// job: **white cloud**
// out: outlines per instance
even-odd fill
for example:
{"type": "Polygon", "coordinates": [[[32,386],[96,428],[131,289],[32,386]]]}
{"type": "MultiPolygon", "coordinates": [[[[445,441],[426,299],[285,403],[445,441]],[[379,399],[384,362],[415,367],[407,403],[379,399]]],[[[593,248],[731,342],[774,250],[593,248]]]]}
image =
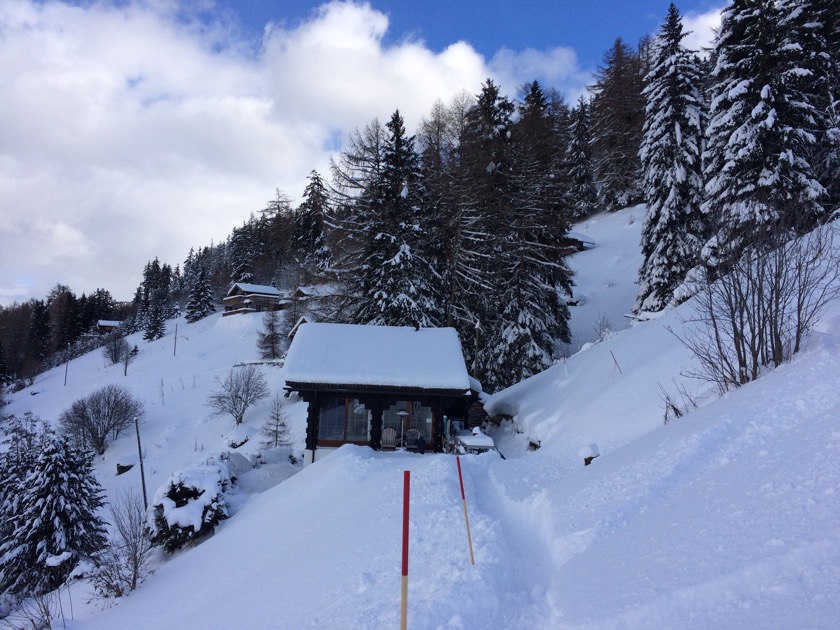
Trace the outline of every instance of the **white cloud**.
{"type": "Polygon", "coordinates": [[[684,44],[688,49],[703,52],[711,47],[715,35],[715,31],[720,28],[722,7],[702,13],[689,12],[683,16],[684,30],[690,34],[684,39],[684,44]]]}
{"type": "Polygon", "coordinates": [[[490,63],[493,73],[499,80],[502,86],[512,85],[519,89],[523,81],[531,82],[536,79],[544,86],[557,87],[570,103],[574,103],[580,95],[586,92],[585,86],[592,81],[591,73],[580,68],[576,52],[572,48],[559,47],[546,51],[540,51],[529,48],[523,51],[513,51],[509,49],[502,49],[495,54],[490,63]]]}
{"type": "Polygon", "coordinates": [[[462,89],[477,93],[483,80],[493,75],[508,92],[535,76],[574,93],[584,81],[571,50],[498,54],[490,65],[466,43],[457,43],[437,54],[415,40],[384,46],[388,17],[365,4],[334,2],[324,5],[310,20],[294,26],[270,25],[257,52],[223,21],[209,25],[185,20],[176,1],[162,0],[109,4],[105,1],[72,6],[57,2],[6,0],[0,6],[0,117],[5,123],[0,139],[0,305],[45,295],[57,281],[80,293],[104,286],[119,299],[130,299],[146,261],[157,256],[173,265],[183,260],[190,247],[217,242],[281,190],[295,199],[302,191],[313,167],[326,174],[329,152],[353,130],[378,117],[383,120],[399,107],[411,129],[439,97],[445,101],[462,89]]]}

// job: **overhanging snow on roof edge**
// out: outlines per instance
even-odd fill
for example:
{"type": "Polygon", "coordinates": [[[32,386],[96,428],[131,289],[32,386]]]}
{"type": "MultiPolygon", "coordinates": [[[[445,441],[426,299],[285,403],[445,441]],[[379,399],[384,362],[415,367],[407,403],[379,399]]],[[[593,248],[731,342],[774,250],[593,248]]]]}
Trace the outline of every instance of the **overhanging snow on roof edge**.
{"type": "Polygon", "coordinates": [[[425,328],[373,326],[321,323],[306,323],[299,328],[286,357],[284,372],[286,382],[301,384],[352,385],[458,391],[469,392],[472,382],[467,372],[459,339],[453,328],[425,328]]]}

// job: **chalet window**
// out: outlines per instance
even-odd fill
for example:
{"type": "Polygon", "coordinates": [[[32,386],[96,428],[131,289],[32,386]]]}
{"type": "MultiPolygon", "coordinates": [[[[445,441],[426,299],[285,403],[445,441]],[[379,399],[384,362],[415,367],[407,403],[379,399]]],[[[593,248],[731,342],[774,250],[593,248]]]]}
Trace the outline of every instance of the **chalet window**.
{"type": "Polygon", "coordinates": [[[394,428],[398,435],[403,435],[410,429],[416,429],[428,444],[432,443],[432,427],[433,415],[431,407],[425,406],[416,401],[399,401],[383,413],[383,426],[394,428]]]}
{"type": "Polygon", "coordinates": [[[370,426],[371,412],[361,403],[355,399],[333,399],[323,402],[319,411],[319,440],[345,442],[367,442],[370,438],[370,426]]]}

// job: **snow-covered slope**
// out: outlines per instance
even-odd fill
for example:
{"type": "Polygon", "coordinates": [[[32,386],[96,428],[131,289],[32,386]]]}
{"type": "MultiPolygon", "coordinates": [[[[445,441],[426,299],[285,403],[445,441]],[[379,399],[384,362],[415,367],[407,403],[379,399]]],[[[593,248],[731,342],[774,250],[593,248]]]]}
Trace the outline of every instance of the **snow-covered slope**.
{"type": "MultiPolygon", "coordinates": [[[[87,601],[84,584],[73,584],[74,618],[68,628],[393,628],[399,624],[403,470],[411,470],[411,511],[408,624],[413,628],[659,628],[666,627],[827,628],[840,626],[840,389],[840,304],[834,303],[795,361],[718,400],[679,373],[691,359],[666,326],[679,327],[678,314],[630,326],[540,375],[494,396],[491,404],[514,414],[524,433],[515,435],[508,424],[495,435],[506,460],[492,453],[461,457],[476,565],[471,566],[454,457],[376,452],[347,446],[273,487],[268,479],[210,539],[167,560],[136,592],[111,605],[87,601]],[[664,425],[661,386],[672,393],[684,382],[697,397],[699,408],[664,425]],[[602,454],[587,468],[579,458],[580,447],[595,442],[602,454]],[[526,451],[528,439],[542,442],[539,451],[526,451]]],[[[12,412],[29,408],[48,419],[99,383],[126,382],[147,400],[148,461],[161,483],[172,470],[202,457],[195,444],[218,450],[232,426],[230,418],[212,418],[203,403],[216,375],[223,376],[232,363],[254,359],[258,319],[242,316],[179,327],[178,354],[172,357],[172,337],[145,346],[124,382],[119,367],[104,368],[102,358],[87,357],[71,364],[65,389],[60,369],[37,381],[38,396],[16,395],[12,412]]],[[[581,272],[577,292],[589,297],[588,307],[618,318],[631,307],[636,262],[631,260],[641,213],[636,209],[592,220],[605,230],[585,265],[593,277],[613,277],[614,287],[586,285],[581,272]],[[598,295],[613,306],[598,307],[598,295]],[[623,307],[618,290],[629,296],[623,307]]],[[[113,477],[113,463],[132,457],[133,435],[110,446],[99,472],[108,489],[115,489],[130,476],[113,477]]],[[[302,441],[303,406],[293,402],[288,409],[297,438],[302,441]]],[[[256,427],[268,409],[262,406],[246,413],[246,424],[256,427]]],[[[282,384],[281,368],[262,367],[275,390],[282,384]]]]}

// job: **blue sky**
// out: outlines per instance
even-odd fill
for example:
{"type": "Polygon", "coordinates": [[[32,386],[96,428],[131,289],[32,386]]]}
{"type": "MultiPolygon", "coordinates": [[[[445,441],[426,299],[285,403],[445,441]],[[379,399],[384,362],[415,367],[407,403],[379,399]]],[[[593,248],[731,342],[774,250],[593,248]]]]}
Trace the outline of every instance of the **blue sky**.
{"type": "MultiPolygon", "coordinates": [[[[313,168],[327,176],[330,159],[354,130],[400,109],[410,133],[438,99],[446,104],[461,93],[474,96],[488,77],[515,99],[518,87],[535,79],[575,101],[592,81],[592,73],[619,34],[634,46],[642,34],[657,31],[669,4],[659,0],[592,0],[573,2],[539,0],[467,2],[377,0],[373,3],[245,0],[0,0],[0,120],[9,121],[0,137],[0,305],[44,297],[57,282],[81,294],[105,287],[119,300],[131,299],[145,263],[155,257],[174,266],[183,262],[190,248],[218,243],[279,193],[297,203],[313,168]]],[[[695,48],[709,42],[721,5],[710,0],[693,0],[681,5],[695,48]]]]}
{"type": "MultiPolygon", "coordinates": [[[[541,50],[560,46],[573,48],[584,66],[589,67],[599,64],[605,52],[619,35],[632,45],[642,36],[656,31],[664,19],[670,2],[665,0],[484,0],[480,1],[444,0],[373,0],[368,4],[388,16],[390,25],[385,43],[394,44],[405,38],[420,39],[432,50],[439,51],[460,40],[465,40],[488,59],[502,47],[520,51],[530,47],[541,50]]],[[[307,0],[221,0],[220,5],[231,12],[251,33],[260,33],[268,22],[299,22],[307,19],[324,3],[307,0]]],[[[725,3],[718,0],[685,0],[675,3],[682,14],[697,15],[720,9],[725,3]]]]}

